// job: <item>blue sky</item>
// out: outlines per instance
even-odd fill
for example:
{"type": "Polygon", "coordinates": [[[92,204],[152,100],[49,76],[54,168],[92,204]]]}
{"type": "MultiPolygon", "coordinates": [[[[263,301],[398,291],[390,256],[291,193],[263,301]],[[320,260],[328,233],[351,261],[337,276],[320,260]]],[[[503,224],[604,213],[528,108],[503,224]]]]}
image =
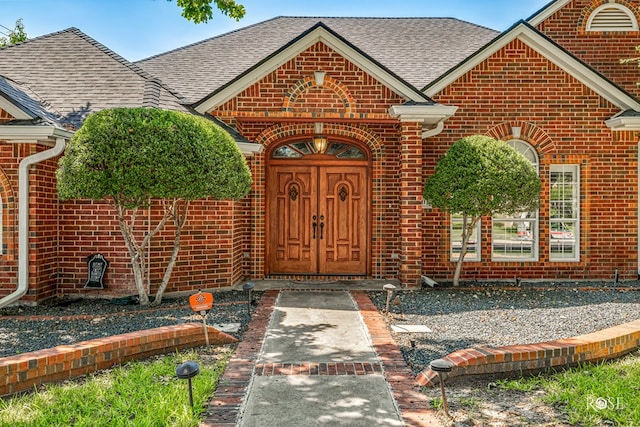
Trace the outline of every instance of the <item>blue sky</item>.
{"type": "Polygon", "coordinates": [[[181,11],[173,1],[161,0],[0,0],[0,24],[13,29],[16,19],[22,18],[28,37],[34,37],[72,27],[76,27],[126,58],[133,61],[141,59],[277,16],[364,16],[387,17],[453,17],[503,31],[520,19],[525,19],[548,3],[549,0],[326,0],[238,0],[247,10],[246,17],[239,22],[218,14],[208,24],[193,24],[180,16],[181,11]]]}

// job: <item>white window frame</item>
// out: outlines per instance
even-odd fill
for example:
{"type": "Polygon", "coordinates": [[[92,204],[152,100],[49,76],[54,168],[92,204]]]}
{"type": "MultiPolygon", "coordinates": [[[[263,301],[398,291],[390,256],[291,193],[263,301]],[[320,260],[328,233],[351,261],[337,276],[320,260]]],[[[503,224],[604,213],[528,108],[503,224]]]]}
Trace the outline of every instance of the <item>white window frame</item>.
{"type": "Polygon", "coordinates": [[[634,14],[630,9],[623,5],[616,3],[609,2],[602,5],[597,8],[592,12],[587,21],[586,30],[593,32],[614,32],[618,31],[623,32],[634,31],[638,31],[639,28],[637,20],[634,14]],[[625,14],[629,19],[632,27],[622,26],[617,26],[613,25],[609,26],[599,26],[593,28],[594,20],[597,20],[599,14],[603,12],[606,9],[616,9],[625,14]]]}
{"type": "MultiPolygon", "coordinates": [[[[493,262],[535,262],[539,260],[539,210],[531,212],[524,212],[511,217],[501,216],[496,216],[492,218],[492,232],[491,256],[493,262]],[[509,228],[515,227],[517,236],[516,239],[509,239],[499,243],[495,233],[498,223],[508,224],[509,228]],[[522,251],[519,255],[506,256],[495,250],[501,243],[506,251],[507,245],[511,246],[511,250],[517,249],[518,245],[523,249],[530,245],[531,249],[530,253],[525,256],[522,251]]],[[[527,142],[519,139],[513,139],[506,142],[517,151],[524,155],[527,159],[531,161],[539,175],[539,157],[534,147],[527,142]]]]}
{"type": "Polygon", "coordinates": [[[549,187],[550,192],[549,197],[549,259],[553,262],[576,262],[580,261],[580,165],[576,164],[559,164],[550,166],[549,187]],[[562,202],[565,198],[554,200],[552,196],[554,191],[551,178],[552,174],[557,172],[564,173],[572,173],[574,176],[573,180],[572,209],[573,217],[560,216],[554,211],[556,203],[562,202]],[[563,253],[560,257],[556,251],[554,254],[554,249],[567,247],[571,244],[573,255],[568,257],[563,253]]]}
{"type": "MultiPolygon", "coordinates": [[[[461,228],[463,219],[461,214],[450,214],[450,257],[452,262],[457,262],[461,252],[461,239],[455,238],[459,235],[454,229],[454,225],[459,224],[461,228]],[[458,249],[457,253],[454,249],[458,249]]],[[[474,262],[481,261],[481,220],[479,219],[475,226],[474,235],[470,239],[467,246],[468,250],[463,262],[474,262]],[[468,251],[473,248],[473,253],[468,251]]]]}

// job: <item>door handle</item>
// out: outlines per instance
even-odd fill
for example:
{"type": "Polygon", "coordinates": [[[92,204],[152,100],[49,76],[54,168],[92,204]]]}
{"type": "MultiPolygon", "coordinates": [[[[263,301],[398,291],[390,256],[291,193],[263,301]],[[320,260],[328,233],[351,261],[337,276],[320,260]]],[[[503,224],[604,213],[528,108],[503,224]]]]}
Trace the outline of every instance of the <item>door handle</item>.
{"type": "Polygon", "coordinates": [[[322,222],[320,224],[320,240],[324,239],[323,238],[323,229],[325,225],[324,222],[324,215],[322,215],[321,214],[320,219],[322,222]]]}
{"type": "Polygon", "coordinates": [[[312,217],[313,221],[312,225],[313,231],[313,238],[315,241],[316,237],[316,233],[317,223],[316,221],[317,217],[315,215],[312,217]]]}

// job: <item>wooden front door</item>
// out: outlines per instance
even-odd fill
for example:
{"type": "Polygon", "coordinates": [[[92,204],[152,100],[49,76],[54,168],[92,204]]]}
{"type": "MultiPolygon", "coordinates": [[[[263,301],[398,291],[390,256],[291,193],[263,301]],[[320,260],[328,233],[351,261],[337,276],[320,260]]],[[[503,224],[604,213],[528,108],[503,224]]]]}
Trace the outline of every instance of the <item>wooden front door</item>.
{"type": "Polygon", "coordinates": [[[269,168],[268,201],[269,238],[268,261],[269,274],[332,275],[367,275],[368,245],[368,167],[355,165],[285,165],[274,165],[269,168]]]}

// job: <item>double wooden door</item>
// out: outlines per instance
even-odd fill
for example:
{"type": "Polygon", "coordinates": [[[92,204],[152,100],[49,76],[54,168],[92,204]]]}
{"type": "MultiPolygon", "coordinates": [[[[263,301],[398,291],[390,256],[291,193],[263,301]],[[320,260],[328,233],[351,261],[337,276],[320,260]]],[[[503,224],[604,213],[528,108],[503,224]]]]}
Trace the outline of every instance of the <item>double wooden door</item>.
{"type": "Polygon", "coordinates": [[[269,206],[268,210],[269,232],[268,266],[270,274],[331,275],[365,275],[367,271],[368,247],[368,175],[366,166],[327,166],[286,165],[270,167],[268,188],[269,206]]]}

